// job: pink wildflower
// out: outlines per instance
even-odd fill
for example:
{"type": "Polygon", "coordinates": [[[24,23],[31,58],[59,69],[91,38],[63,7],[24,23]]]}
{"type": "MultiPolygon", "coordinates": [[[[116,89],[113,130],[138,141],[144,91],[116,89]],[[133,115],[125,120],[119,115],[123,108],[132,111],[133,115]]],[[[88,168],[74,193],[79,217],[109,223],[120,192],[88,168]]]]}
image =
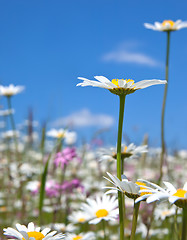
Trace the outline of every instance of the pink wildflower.
{"type": "Polygon", "coordinates": [[[66,148],[60,152],[57,153],[55,158],[54,163],[56,167],[61,166],[62,169],[64,169],[65,165],[66,165],[70,162],[76,158],[77,161],[80,162],[81,162],[81,160],[77,155],[76,150],[73,146],[72,148],[68,147],[66,148]]]}

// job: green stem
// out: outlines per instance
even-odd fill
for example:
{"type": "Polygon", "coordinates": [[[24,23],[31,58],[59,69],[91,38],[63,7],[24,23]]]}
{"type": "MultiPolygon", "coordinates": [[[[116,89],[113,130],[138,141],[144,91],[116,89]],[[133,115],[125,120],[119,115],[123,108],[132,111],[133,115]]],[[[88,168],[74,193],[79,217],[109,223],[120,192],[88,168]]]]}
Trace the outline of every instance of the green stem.
{"type": "MultiPolygon", "coordinates": [[[[125,95],[120,95],[120,105],[119,114],[118,131],[117,149],[117,177],[121,180],[122,165],[121,154],[121,147],[122,137],[123,121],[124,113],[125,99],[125,95]]],[[[123,197],[121,192],[118,192],[118,197],[119,211],[120,229],[120,240],[124,240],[124,212],[123,210],[124,206],[123,201],[123,197]]]]}
{"type": "Polygon", "coordinates": [[[105,220],[102,220],[102,224],[104,233],[104,240],[108,240],[107,239],[106,231],[105,220]]]}
{"type": "Polygon", "coordinates": [[[178,214],[178,206],[175,211],[174,220],[174,239],[179,240],[180,239],[179,234],[179,229],[177,220],[178,214]]]}
{"type": "Polygon", "coordinates": [[[182,224],[182,236],[181,240],[187,240],[187,207],[184,207],[183,210],[183,214],[182,219],[183,217],[182,221],[183,219],[182,224]]]}
{"type": "MultiPolygon", "coordinates": [[[[161,149],[160,164],[159,174],[158,185],[159,185],[162,179],[163,175],[163,167],[165,152],[166,148],[165,147],[164,128],[165,110],[166,105],[166,101],[168,86],[168,75],[169,63],[169,59],[170,41],[170,31],[167,31],[167,42],[166,59],[165,75],[165,79],[167,82],[165,85],[163,101],[162,106],[161,124],[161,145],[162,151],[161,149]]],[[[150,222],[148,226],[146,240],[150,239],[149,238],[149,231],[151,227],[154,218],[155,204],[151,213],[150,222]]]]}
{"type": "Polygon", "coordinates": [[[170,31],[167,31],[167,43],[166,60],[165,77],[165,79],[167,82],[165,85],[163,101],[162,108],[161,125],[161,143],[162,149],[160,161],[160,170],[159,183],[161,182],[163,174],[163,170],[162,169],[164,161],[164,157],[166,149],[165,145],[164,124],[165,114],[166,100],[168,87],[168,75],[169,63],[169,59],[170,41],[170,31]]]}
{"type": "Polygon", "coordinates": [[[123,123],[124,111],[125,101],[125,97],[126,96],[122,95],[120,97],[120,102],[119,117],[118,128],[118,132],[117,149],[117,177],[121,180],[122,167],[121,150],[122,135],[123,123]]]}
{"type": "Polygon", "coordinates": [[[52,148],[52,152],[50,153],[46,162],[45,165],[43,172],[41,176],[41,184],[40,188],[39,205],[39,225],[42,225],[43,223],[43,213],[42,208],[43,210],[43,204],[45,196],[45,187],[47,179],[48,171],[48,167],[50,159],[52,158],[57,151],[57,146],[58,148],[60,141],[61,143],[62,138],[59,138],[56,143],[53,149],[52,148]]]}
{"type": "Polygon", "coordinates": [[[131,233],[130,240],[134,240],[135,238],[136,229],[137,223],[138,214],[139,210],[140,202],[136,203],[134,203],[133,218],[132,224],[132,228],[131,233]]]}

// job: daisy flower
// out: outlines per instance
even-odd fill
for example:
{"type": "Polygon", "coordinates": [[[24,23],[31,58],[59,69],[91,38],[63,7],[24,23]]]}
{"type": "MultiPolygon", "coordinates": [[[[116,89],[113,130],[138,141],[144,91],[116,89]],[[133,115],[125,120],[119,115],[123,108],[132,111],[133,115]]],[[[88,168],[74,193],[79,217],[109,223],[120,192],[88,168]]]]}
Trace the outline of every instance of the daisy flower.
{"type": "MultiPolygon", "coordinates": [[[[121,156],[123,159],[133,157],[137,157],[139,155],[148,151],[147,146],[148,145],[137,146],[134,144],[132,143],[127,146],[126,145],[122,145],[122,149],[121,156]]],[[[117,158],[117,149],[115,148],[106,149],[102,148],[103,149],[100,149],[98,153],[100,156],[100,160],[111,159],[116,160],[117,158]]]]}
{"type": "MultiPolygon", "coordinates": [[[[145,187],[145,183],[144,183],[140,181],[136,181],[138,182],[134,183],[128,180],[125,175],[122,175],[122,179],[121,181],[115,176],[107,172],[107,173],[110,178],[111,179],[104,177],[104,178],[113,184],[116,187],[103,187],[109,189],[111,189],[105,193],[107,194],[112,193],[119,191],[123,193],[128,197],[134,199],[136,199],[140,197],[141,195],[142,194],[138,192],[141,190],[146,189],[145,187]]],[[[144,194],[143,192],[142,195],[147,194],[152,194],[146,190],[144,194]]]]}
{"type": "Polygon", "coordinates": [[[175,204],[177,206],[181,208],[187,207],[187,181],[184,185],[182,189],[176,189],[172,184],[168,182],[164,182],[165,186],[166,185],[168,193],[169,193],[169,197],[168,199],[171,204],[175,204]]]}
{"type": "Polygon", "coordinates": [[[172,216],[176,214],[176,207],[174,206],[170,207],[172,208],[164,207],[156,208],[154,213],[155,217],[155,220],[157,220],[161,219],[162,221],[166,219],[168,217],[172,216]]]}
{"type": "Polygon", "coordinates": [[[41,184],[40,181],[34,180],[33,181],[27,182],[26,187],[26,189],[32,193],[33,195],[38,194],[40,187],[41,184]]]}
{"type": "Polygon", "coordinates": [[[61,129],[56,130],[58,129],[52,129],[45,134],[49,137],[56,138],[64,138],[67,132],[67,130],[61,128],[61,129]]]}
{"type": "Polygon", "coordinates": [[[3,138],[8,138],[6,139],[14,138],[14,137],[18,138],[20,134],[19,131],[13,130],[10,130],[3,132],[2,135],[3,138]]]}
{"type": "Polygon", "coordinates": [[[64,239],[69,240],[90,240],[94,239],[94,233],[92,232],[88,232],[86,233],[82,233],[78,234],[68,233],[66,238],[64,239]]]}
{"type": "Polygon", "coordinates": [[[150,86],[160,84],[164,84],[167,82],[164,80],[155,80],[157,79],[149,80],[143,80],[136,83],[131,79],[112,79],[112,81],[103,76],[95,76],[94,78],[98,81],[89,80],[85,78],[81,77],[79,77],[77,78],[84,81],[82,83],[78,83],[77,86],[83,86],[81,87],[88,86],[98,87],[102,88],[107,89],[112,93],[118,95],[127,95],[135,92],[136,90],[143,89],[150,86]]]}
{"type": "Polygon", "coordinates": [[[143,183],[144,185],[144,189],[140,189],[139,191],[140,197],[136,199],[136,203],[143,200],[146,200],[147,203],[150,203],[159,200],[159,201],[163,201],[167,199],[169,195],[168,191],[161,187],[156,184],[153,183],[146,180],[140,179],[138,179],[138,181],[143,183]]]}
{"type": "Polygon", "coordinates": [[[96,200],[94,200],[90,198],[87,199],[87,203],[84,203],[82,206],[82,210],[89,215],[91,220],[88,222],[91,224],[96,224],[100,222],[102,220],[108,221],[110,220],[114,220],[117,218],[119,210],[118,209],[118,202],[115,196],[110,197],[106,195],[104,195],[101,197],[97,196],[96,200]]]}
{"type": "Polygon", "coordinates": [[[1,95],[5,96],[10,97],[14,95],[16,95],[20,93],[24,90],[25,87],[23,86],[15,86],[12,84],[8,85],[10,86],[4,86],[0,85],[0,95],[1,95]]]}
{"type": "Polygon", "coordinates": [[[16,226],[17,230],[14,229],[10,227],[3,229],[4,231],[4,235],[6,235],[9,237],[11,237],[22,240],[48,240],[46,239],[55,240],[59,240],[64,238],[66,236],[61,233],[57,234],[55,233],[58,231],[54,231],[50,232],[51,230],[50,228],[46,228],[41,231],[40,232],[40,227],[35,227],[33,222],[30,222],[27,227],[24,225],[16,224],[16,226]]]}
{"type": "MultiPolygon", "coordinates": [[[[149,183],[151,182],[148,183],[156,188],[153,190],[152,191],[152,195],[146,195],[139,198],[135,201],[139,201],[143,199],[142,198],[146,199],[146,202],[149,203],[156,201],[160,201],[159,202],[168,200],[171,204],[175,204],[177,206],[181,208],[187,207],[187,182],[185,183],[183,188],[181,189],[176,189],[171,183],[167,182],[162,182],[165,184],[166,188],[167,189],[162,188],[159,186],[153,183],[149,183]]],[[[144,192],[146,190],[140,190],[140,192],[144,192]]],[[[149,181],[142,180],[140,181],[147,182],[149,181]]],[[[148,189],[148,187],[144,187],[147,189],[148,189]]]]}
{"type": "Polygon", "coordinates": [[[90,221],[90,217],[89,214],[85,213],[87,212],[79,211],[75,211],[77,212],[74,212],[68,217],[69,221],[76,224],[79,223],[84,223],[88,221],[89,219],[90,221]]]}
{"type": "Polygon", "coordinates": [[[184,21],[178,20],[175,22],[171,20],[164,20],[162,23],[158,22],[153,23],[155,24],[145,23],[144,25],[146,28],[151,29],[157,31],[174,31],[179,30],[183,28],[186,28],[187,26],[187,21],[184,21]]]}
{"type": "Polygon", "coordinates": [[[3,117],[7,116],[11,114],[14,114],[15,112],[15,110],[13,109],[8,109],[6,110],[0,110],[0,116],[4,116],[3,117]]]}
{"type": "Polygon", "coordinates": [[[53,229],[58,231],[59,232],[67,233],[68,232],[75,232],[77,229],[77,227],[70,223],[66,225],[63,223],[55,223],[53,224],[52,225],[53,229]]]}

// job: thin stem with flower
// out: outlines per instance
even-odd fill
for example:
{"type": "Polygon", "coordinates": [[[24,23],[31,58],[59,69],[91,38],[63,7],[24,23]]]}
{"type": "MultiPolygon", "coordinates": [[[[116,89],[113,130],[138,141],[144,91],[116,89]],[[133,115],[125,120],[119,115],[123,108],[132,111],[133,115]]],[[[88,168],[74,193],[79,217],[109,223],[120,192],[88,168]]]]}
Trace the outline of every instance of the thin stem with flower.
{"type": "MultiPolygon", "coordinates": [[[[121,95],[119,96],[120,100],[119,119],[118,126],[118,132],[117,149],[117,176],[121,181],[121,176],[122,168],[121,170],[123,163],[122,165],[121,154],[121,147],[122,137],[123,121],[124,113],[125,99],[125,95],[121,95]]],[[[124,240],[124,213],[123,209],[124,205],[123,197],[121,192],[118,192],[118,197],[119,211],[120,229],[120,240],[124,240]]]]}
{"type": "Polygon", "coordinates": [[[166,152],[165,142],[165,138],[164,133],[165,133],[164,129],[165,111],[166,106],[166,102],[168,87],[168,75],[169,63],[169,59],[170,41],[170,31],[167,31],[167,43],[166,60],[165,77],[165,78],[167,82],[165,85],[163,101],[162,108],[161,125],[161,143],[162,149],[161,154],[160,165],[160,169],[159,184],[162,179],[163,175],[163,171],[162,169],[164,161],[165,152],[166,152]]]}
{"type": "Polygon", "coordinates": [[[182,224],[182,236],[181,240],[187,240],[187,207],[184,207],[183,209],[182,224]]]}
{"type": "Polygon", "coordinates": [[[132,228],[131,233],[130,240],[134,240],[135,239],[135,235],[136,231],[137,221],[139,210],[140,202],[136,203],[134,203],[133,218],[132,224],[132,228]]]}

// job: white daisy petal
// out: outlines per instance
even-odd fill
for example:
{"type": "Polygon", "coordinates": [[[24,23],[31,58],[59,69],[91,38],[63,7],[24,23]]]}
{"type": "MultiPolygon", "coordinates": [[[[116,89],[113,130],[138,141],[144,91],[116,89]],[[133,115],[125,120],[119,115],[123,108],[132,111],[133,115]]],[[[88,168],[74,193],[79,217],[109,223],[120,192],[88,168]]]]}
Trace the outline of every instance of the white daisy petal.
{"type": "Polygon", "coordinates": [[[156,29],[154,25],[148,23],[144,23],[144,26],[149,29],[156,30],[156,29]]]}
{"type": "Polygon", "coordinates": [[[176,22],[175,22],[171,20],[166,20],[161,23],[157,22],[154,23],[154,25],[147,23],[144,24],[144,25],[146,28],[158,31],[174,31],[179,30],[183,28],[187,27],[186,21],[177,20],[176,22]]]}
{"type": "Polygon", "coordinates": [[[28,233],[24,231],[20,231],[20,232],[24,238],[26,240],[30,239],[29,238],[28,234],[26,234],[28,233]]]}
{"type": "Polygon", "coordinates": [[[105,77],[103,76],[94,76],[94,78],[103,83],[108,85],[112,88],[115,88],[117,86],[114,84],[109,80],[105,77]]]}
{"type": "Polygon", "coordinates": [[[28,225],[28,231],[31,232],[35,230],[34,227],[34,223],[32,222],[31,221],[28,225]]]}
{"type": "Polygon", "coordinates": [[[160,80],[152,79],[154,80],[145,80],[138,82],[134,84],[134,81],[130,79],[127,81],[128,80],[118,79],[112,79],[115,81],[109,81],[106,77],[102,76],[95,76],[95,79],[99,81],[95,81],[91,80],[81,77],[79,77],[77,78],[84,81],[81,83],[79,83],[75,86],[83,86],[81,87],[87,86],[98,87],[110,90],[113,93],[119,95],[126,95],[132,93],[137,90],[140,89],[146,88],[146,87],[159,84],[164,84],[166,83],[165,79],[164,81],[160,80]]]}
{"type": "Polygon", "coordinates": [[[41,232],[44,236],[48,233],[49,233],[51,229],[50,228],[46,228],[41,231],[41,232]]]}
{"type": "Polygon", "coordinates": [[[4,235],[12,236],[18,238],[18,239],[22,239],[22,234],[15,230],[15,229],[8,227],[7,229],[3,229],[4,231],[4,235]]]}
{"type": "Polygon", "coordinates": [[[174,193],[176,192],[176,188],[170,183],[165,181],[162,183],[164,183],[169,191],[169,192],[174,193]]]}
{"type": "Polygon", "coordinates": [[[166,80],[158,80],[155,79],[151,80],[143,80],[135,84],[135,88],[138,89],[143,89],[153,85],[164,84],[168,83],[167,82],[166,80]]]}
{"type": "Polygon", "coordinates": [[[184,185],[183,190],[187,191],[187,181],[184,185]]]}
{"type": "Polygon", "coordinates": [[[44,240],[48,239],[53,240],[59,240],[65,237],[65,235],[60,234],[56,234],[57,231],[55,231],[49,232],[52,230],[49,228],[45,228],[42,232],[38,232],[40,231],[40,227],[35,227],[33,222],[30,222],[28,225],[28,227],[24,226],[25,225],[16,224],[18,231],[14,229],[9,227],[4,229],[4,235],[8,235],[8,236],[22,240],[24,239],[27,240],[33,240],[37,239],[44,240]],[[48,235],[45,234],[49,233],[48,234],[48,235]]]}
{"type": "Polygon", "coordinates": [[[26,226],[20,224],[16,224],[16,229],[17,227],[18,231],[23,231],[27,232],[28,230],[26,226]]]}

